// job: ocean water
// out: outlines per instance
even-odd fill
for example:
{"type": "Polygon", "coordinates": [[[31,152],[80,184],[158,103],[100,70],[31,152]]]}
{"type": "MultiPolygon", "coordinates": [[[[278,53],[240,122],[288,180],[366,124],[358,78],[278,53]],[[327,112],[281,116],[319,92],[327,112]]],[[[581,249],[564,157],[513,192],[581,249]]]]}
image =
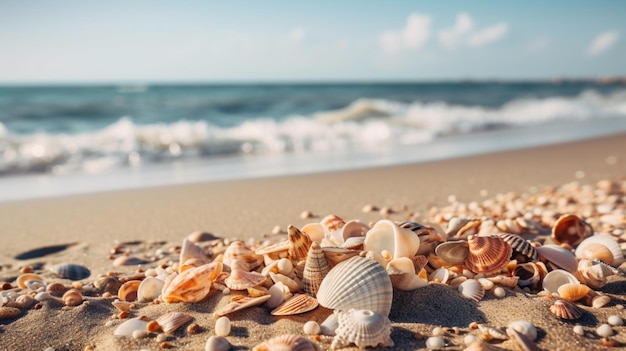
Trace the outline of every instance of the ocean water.
{"type": "Polygon", "coordinates": [[[602,84],[591,81],[566,81],[562,82],[472,82],[361,84],[281,84],[70,86],[0,86],[0,201],[94,191],[217,180],[318,172],[417,162],[568,141],[626,131],[626,84],[602,84]]]}

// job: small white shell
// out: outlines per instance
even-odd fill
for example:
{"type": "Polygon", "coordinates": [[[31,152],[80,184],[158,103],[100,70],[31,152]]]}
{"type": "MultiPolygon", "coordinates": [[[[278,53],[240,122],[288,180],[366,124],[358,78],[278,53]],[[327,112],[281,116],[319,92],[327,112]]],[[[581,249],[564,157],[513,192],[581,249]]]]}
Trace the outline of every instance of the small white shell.
{"type": "Polygon", "coordinates": [[[556,245],[546,245],[536,248],[539,255],[555,265],[571,273],[576,272],[577,268],[577,261],[575,256],[570,251],[563,247],[556,245]]]}
{"type": "Polygon", "coordinates": [[[162,291],[164,285],[164,281],[158,278],[154,277],[147,277],[140,283],[137,292],[137,297],[139,302],[149,302],[154,300],[158,298],[162,291]]]}
{"type": "Polygon", "coordinates": [[[217,319],[215,323],[215,335],[224,337],[229,335],[231,330],[231,323],[229,318],[225,316],[222,316],[217,319]]]}
{"type": "Polygon", "coordinates": [[[373,251],[377,253],[381,253],[386,250],[390,252],[393,258],[404,257],[414,257],[419,249],[420,241],[418,236],[410,229],[402,228],[390,220],[383,219],[376,222],[376,224],[367,232],[364,247],[364,251],[373,251]]]}
{"type": "Polygon", "coordinates": [[[148,322],[137,318],[131,318],[118,326],[114,332],[114,335],[119,336],[131,336],[135,330],[146,330],[146,325],[147,327],[148,322]]]}
{"type": "Polygon", "coordinates": [[[319,335],[321,331],[321,327],[320,326],[316,321],[311,320],[306,322],[303,326],[303,332],[308,335],[319,335]]]}
{"type": "Polygon", "coordinates": [[[278,282],[270,287],[268,290],[268,294],[270,297],[266,303],[267,307],[272,309],[283,303],[287,299],[291,296],[289,288],[285,286],[282,282],[278,282]]]}
{"type": "Polygon", "coordinates": [[[369,346],[374,347],[381,345],[384,347],[390,347],[394,346],[394,342],[390,337],[392,328],[391,323],[387,317],[379,313],[369,310],[361,310],[351,309],[347,311],[338,311],[337,314],[339,326],[336,330],[336,334],[331,345],[331,349],[343,348],[353,344],[362,349],[369,346]]]}
{"type": "Polygon", "coordinates": [[[511,328],[515,330],[521,334],[526,336],[533,342],[537,337],[537,330],[535,326],[529,322],[522,320],[515,320],[508,324],[507,328],[511,328]]]}
{"type": "Polygon", "coordinates": [[[558,269],[550,272],[545,276],[542,283],[543,289],[549,291],[547,292],[556,293],[559,287],[565,284],[580,283],[576,277],[572,274],[564,270],[558,269]]]}
{"type": "Polygon", "coordinates": [[[468,279],[459,285],[458,290],[463,296],[478,303],[482,299],[485,293],[485,289],[477,280],[473,279],[468,279]]]}
{"type": "Polygon", "coordinates": [[[338,326],[338,321],[337,314],[335,313],[331,313],[320,325],[320,331],[322,335],[333,336],[335,335],[335,332],[338,326]]]}
{"type": "Polygon", "coordinates": [[[226,338],[219,336],[210,336],[207,341],[205,345],[205,351],[228,351],[231,347],[230,343],[229,342],[226,338]]]}
{"type": "Polygon", "coordinates": [[[610,325],[606,324],[602,324],[596,329],[596,333],[601,337],[609,337],[613,335],[615,333],[614,332],[610,325]]]}

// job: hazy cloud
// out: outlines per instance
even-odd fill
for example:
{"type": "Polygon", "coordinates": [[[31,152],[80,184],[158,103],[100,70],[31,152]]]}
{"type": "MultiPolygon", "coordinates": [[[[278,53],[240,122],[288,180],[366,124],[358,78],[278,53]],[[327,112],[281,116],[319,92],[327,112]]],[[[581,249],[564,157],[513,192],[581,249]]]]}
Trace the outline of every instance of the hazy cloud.
{"type": "Polygon", "coordinates": [[[469,38],[467,44],[471,47],[481,47],[501,39],[507,34],[509,28],[507,23],[503,22],[490,27],[483,29],[472,34],[469,38]]]}
{"type": "Polygon", "coordinates": [[[404,28],[398,31],[387,31],[382,33],[379,37],[379,42],[385,52],[396,52],[406,50],[417,50],[423,47],[429,39],[430,35],[430,29],[431,17],[417,13],[413,13],[408,17],[406,25],[404,28]]]}
{"type": "Polygon", "coordinates": [[[444,47],[448,49],[455,49],[461,45],[462,41],[466,37],[469,32],[471,32],[474,26],[473,22],[470,16],[466,13],[461,13],[457,15],[456,21],[453,27],[441,30],[438,35],[439,39],[439,43],[444,47]]]}
{"type": "Polygon", "coordinates": [[[590,56],[594,56],[599,55],[603,53],[612,47],[619,39],[619,33],[615,31],[609,31],[600,34],[595,38],[587,50],[587,54],[590,56]]]}
{"type": "Polygon", "coordinates": [[[292,41],[296,43],[298,43],[302,42],[306,35],[306,32],[304,28],[298,27],[299,28],[295,28],[290,32],[289,36],[292,41]]]}

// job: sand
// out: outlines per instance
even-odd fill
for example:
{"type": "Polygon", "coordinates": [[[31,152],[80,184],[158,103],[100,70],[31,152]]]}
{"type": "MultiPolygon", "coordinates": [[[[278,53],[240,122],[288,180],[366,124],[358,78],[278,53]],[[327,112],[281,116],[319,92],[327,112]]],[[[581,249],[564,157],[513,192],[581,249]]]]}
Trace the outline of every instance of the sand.
{"type": "MultiPolygon", "coordinates": [[[[285,237],[271,234],[276,225],[284,231],[290,224],[300,227],[330,214],[369,222],[383,218],[379,212],[362,212],[365,205],[391,209],[390,219],[428,221],[431,207],[443,208],[452,200],[466,203],[488,199],[502,193],[530,194],[572,183],[595,185],[602,179],[621,180],[626,176],[626,134],[603,138],[419,164],[296,176],[193,184],[0,203],[0,281],[13,282],[22,267],[32,267],[43,274],[47,282],[60,281],[71,285],[69,280],[58,280],[45,269],[51,265],[68,262],[83,264],[91,269],[91,277],[82,281],[88,283],[107,271],[133,272],[137,266],[112,267],[111,249],[120,242],[133,242],[125,247],[135,255],[161,248],[166,252],[193,231],[206,231],[223,238],[253,238],[278,240],[285,237]],[[313,218],[301,218],[302,211],[311,211],[313,218]]],[[[599,348],[599,339],[574,335],[571,329],[575,323],[558,320],[548,311],[551,300],[508,289],[506,298],[497,298],[489,293],[478,303],[466,300],[449,286],[435,285],[409,292],[395,291],[391,315],[395,349],[425,349],[425,339],[416,338],[416,332],[428,337],[435,326],[458,327],[461,334],[447,333],[444,337],[453,349],[462,349],[463,336],[474,332],[467,327],[474,321],[501,327],[516,319],[528,320],[539,328],[538,346],[546,350],[579,350],[599,348]]],[[[27,308],[18,318],[0,320],[1,348],[9,350],[43,350],[50,346],[56,350],[97,350],[160,349],[154,336],[144,339],[112,336],[121,321],[115,318],[118,312],[111,304],[112,299],[90,298],[78,307],[67,307],[47,301],[39,309],[27,308]]],[[[230,315],[233,327],[228,339],[237,349],[249,349],[271,336],[287,333],[302,334],[302,324],[309,320],[323,321],[331,311],[320,307],[312,312],[290,317],[273,317],[262,306],[230,315]]],[[[153,319],[169,311],[187,312],[201,328],[199,334],[187,335],[183,327],[167,339],[173,350],[200,350],[214,330],[213,309],[225,305],[232,296],[214,290],[203,302],[150,305],[132,310],[129,317],[146,316],[153,319]]],[[[576,322],[591,332],[610,315],[626,316],[621,308],[626,290],[624,279],[614,276],[603,290],[612,296],[611,304],[600,309],[584,308],[589,312],[576,322]]],[[[617,341],[626,342],[625,327],[614,327],[617,341]]],[[[511,340],[496,344],[502,349],[515,349],[511,340]]],[[[321,347],[328,348],[332,338],[321,337],[321,347]]]]}

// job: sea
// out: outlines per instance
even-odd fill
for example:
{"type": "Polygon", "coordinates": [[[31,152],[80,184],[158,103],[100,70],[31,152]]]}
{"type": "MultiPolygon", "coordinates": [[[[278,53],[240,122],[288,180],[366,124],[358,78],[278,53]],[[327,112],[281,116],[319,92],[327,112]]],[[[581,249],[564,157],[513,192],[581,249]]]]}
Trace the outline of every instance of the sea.
{"type": "Polygon", "coordinates": [[[544,81],[474,81],[394,83],[147,84],[0,86],[0,201],[13,200],[186,183],[313,173],[431,161],[491,152],[551,144],[626,132],[626,81],[548,80],[544,81]]]}

